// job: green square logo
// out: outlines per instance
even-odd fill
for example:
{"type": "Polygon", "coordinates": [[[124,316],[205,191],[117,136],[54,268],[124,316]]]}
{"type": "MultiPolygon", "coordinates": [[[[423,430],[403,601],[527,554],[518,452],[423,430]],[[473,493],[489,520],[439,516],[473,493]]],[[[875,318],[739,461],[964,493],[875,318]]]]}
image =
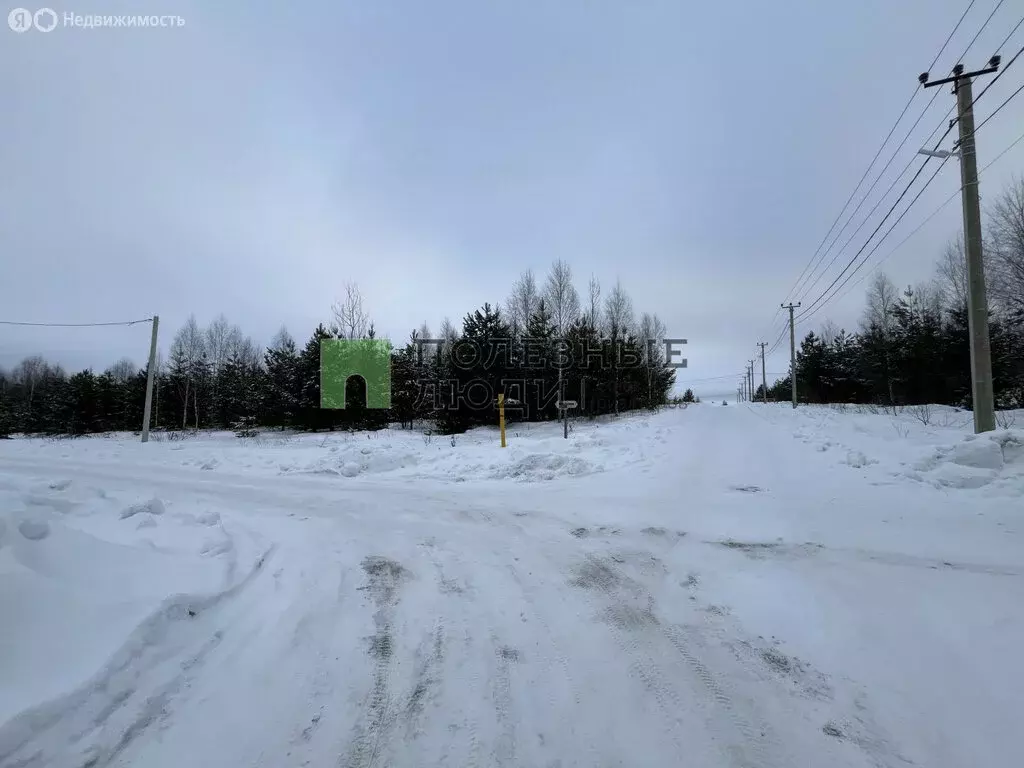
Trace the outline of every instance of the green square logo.
{"type": "Polygon", "coordinates": [[[360,376],[366,384],[366,404],[368,409],[389,409],[391,405],[391,343],[386,340],[374,339],[356,340],[334,339],[322,339],[320,345],[320,408],[345,409],[346,383],[351,376],[360,376]]]}

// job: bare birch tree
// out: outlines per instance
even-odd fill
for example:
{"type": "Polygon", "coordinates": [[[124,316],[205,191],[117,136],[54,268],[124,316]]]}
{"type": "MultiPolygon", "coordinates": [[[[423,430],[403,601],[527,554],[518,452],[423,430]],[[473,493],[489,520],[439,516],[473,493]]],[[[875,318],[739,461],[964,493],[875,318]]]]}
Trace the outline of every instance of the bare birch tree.
{"type": "Polygon", "coordinates": [[[866,307],[863,324],[867,327],[875,324],[886,336],[891,335],[894,324],[893,310],[898,302],[899,296],[898,290],[895,285],[884,273],[878,273],[872,281],[868,291],[866,307]]]}
{"type": "Polygon", "coordinates": [[[831,346],[839,335],[840,329],[831,319],[827,319],[822,326],[820,334],[820,338],[824,345],[831,346]]]}
{"type": "Polygon", "coordinates": [[[183,402],[183,414],[182,429],[187,428],[189,401],[191,397],[195,413],[196,429],[199,425],[198,400],[196,374],[206,354],[206,342],[205,335],[199,326],[194,315],[190,315],[185,324],[176,334],[171,345],[170,352],[175,373],[179,379],[179,393],[183,402]]]}
{"type": "Polygon", "coordinates": [[[524,333],[531,318],[537,310],[540,298],[533,270],[527,270],[522,273],[513,286],[512,292],[507,302],[508,313],[514,334],[519,335],[524,333]]]}
{"type": "Polygon", "coordinates": [[[966,260],[962,232],[946,244],[937,266],[937,283],[943,294],[946,306],[951,309],[964,308],[967,304],[967,277],[966,260]]]}
{"type": "Polygon", "coordinates": [[[340,338],[353,340],[366,338],[370,323],[368,315],[364,308],[364,301],[360,290],[355,283],[347,282],[345,286],[345,294],[344,298],[336,302],[332,309],[337,332],[340,338]]]}
{"type": "Polygon", "coordinates": [[[651,314],[644,312],[639,323],[639,339],[642,345],[641,355],[647,382],[648,396],[648,407],[653,407],[653,383],[659,369],[663,368],[666,363],[663,342],[667,334],[667,328],[657,314],[651,314]]]}
{"type": "Polygon", "coordinates": [[[459,337],[459,333],[449,318],[445,317],[442,323],[440,331],[440,339],[442,339],[444,343],[450,347],[459,337]]]}
{"type": "Polygon", "coordinates": [[[121,358],[107,369],[106,372],[116,384],[126,384],[136,373],[136,368],[134,362],[128,358],[121,358]]]}
{"type": "Polygon", "coordinates": [[[605,325],[611,345],[613,368],[613,394],[615,415],[619,414],[618,397],[618,391],[620,376],[620,368],[619,351],[622,342],[628,334],[633,325],[634,319],[632,302],[622,285],[619,279],[607,297],[605,303],[605,325]]]}
{"type": "Polygon", "coordinates": [[[17,364],[11,373],[12,382],[28,388],[29,392],[28,399],[28,407],[31,408],[36,387],[45,377],[49,367],[44,358],[38,355],[25,358],[17,364]]]}
{"type": "Polygon", "coordinates": [[[294,340],[287,328],[282,326],[274,335],[268,348],[272,350],[283,350],[295,344],[294,340]]]}
{"type": "Polygon", "coordinates": [[[263,359],[262,351],[257,343],[250,336],[245,336],[238,339],[232,346],[230,356],[247,369],[254,369],[262,367],[263,359]]]}
{"type": "Polygon", "coordinates": [[[414,352],[418,364],[421,365],[432,359],[435,350],[437,345],[427,342],[433,338],[428,324],[424,322],[415,333],[417,342],[414,352]]]}
{"type": "Polygon", "coordinates": [[[553,264],[545,285],[545,296],[547,307],[550,311],[552,316],[552,322],[559,337],[563,339],[572,323],[579,317],[580,307],[578,294],[573,284],[572,271],[568,263],[562,260],[557,260],[553,264]]]}
{"type": "Polygon", "coordinates": [[[988,282],[993,298],[1009,312],[1024,312],[1024,178],[1016,178],[1001,193],[989,211],[989,224],[992,277],[988,282]]]}
{"type": "Polygon", "coordinates": [[[587,321],[589,325],[599,333],[601,328],[601,286],[597,277],[592,275],[588,284],[589,294],[589,308],[587,311],[587,321]]]}
{"type": "Polygon", "coordinates": [[[236,326],[231,326],[224,314],[219,314],[205,330],[204,338],[206,357],[214,374],[218,373],[230,357],[233,346],[241,336],[241,330],[236,326]]]}
{"type": "Polygon", "coordinates": [[[885,377],[890,406],[895,407],[892,354],[893,335],[895,328],[895,317],[893,311],[899,299],[897,288],[885,273],[877,273],[868,291],[867,302],[863,323],[866,328],[874,327],[878,329],[884,348],[885,377]]]}

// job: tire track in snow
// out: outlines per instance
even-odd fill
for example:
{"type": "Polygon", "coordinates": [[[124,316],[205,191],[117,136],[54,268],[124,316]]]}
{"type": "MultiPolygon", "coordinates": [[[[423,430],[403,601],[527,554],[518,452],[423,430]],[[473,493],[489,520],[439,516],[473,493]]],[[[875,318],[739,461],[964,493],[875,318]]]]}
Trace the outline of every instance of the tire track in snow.
{"type": "Polygon", "coordinates": [[[443,680],[439,674],[439,669],[444,661],[447,638],[443,621],[438,617],[433,630],[426,635],[416,650],[412,686],[402,713],[405,720],[406,740],[419,738],[424,710],[427,703],[438,696],[440,686],[443,680]]]}
{"type": "Polygon", "coordinates": [[[656,708],[665,720],[663,732],[672,741],[677,754],[684,754],[687,746],[681,739],[677,727],[681,721],[680,717],[687,709],[678,692],[670,683],[671,677],[655,660],[650,647],[649,630],[655,627],[658,621],[653,612],[653,599],[646,595],[641,586],[612,565],[610,560],[593,555],[589,555],[574,568],[569,585],[596,593],[605,605],[598,615],[607,625],[615,643],[625,655],[631,676],[638,680],[653,699],[656,708]]]}
{"type": "MultiPolygon", "coordinates": [[[[278,622],[294,621],[287,648],[283,651],[289,658],[307,660],[295,673],[298,690],[309,690],[302,708],[306,715],[294,727],[289,743],[292,750],[308,752],[325,717],[337,716],[334,698],[337,657],[333,645],[336,641],[337,617],[344,614],[344,604],[347,597],[348,569],[344,567],[338,568],[337,587],[329,590],[326,577],[339,553],[335,549],[331,554],[321,553],[325,560],[314,567],[299,566],[296,584],[292,588],[294,597],[289,600],[283,613],[278,618],[278,622]],[[295,608],[299,609],[298,619],[294,619],[291,612],[295,608]]],[[[275,573],[275,589],[281,588],[279,578],[285,574],[282,569],[275,573]]]]}
{"type": "Polygon", "coordinates": [[[363,717],[355,725],[355,734],[348,752],[338,763],[339,768],[371,768],[377,764],[385,742],[389,737],[396,720],[390,682],[395,643],[392,621],[393,609],[399,599],[399,590],[410,574],[402,565],[385,557],[374,555],[363,559],[362,567],[367,577],[367,589],[376,607],[373,617],[375,632],[368,640],[368,653],[373,660],[372,687],[364,705],[363,717]]]}
{"type": "Polygon", "coordinates": [[[737,744],[730,744],[728,748],[735,765],[752,768],[759,768],[763,766],[788,764],[781,759],[782,743],[768,723],[762,720],[756,725],[735,706],[735,698],[720,679],[702,659],[714,655],[709,646],[698,635],[694,628],[683,625],[673,625],[665,628],[664,632],[670,643],[693,671],[708,693],[720,712],[730,723],[734,731],[740,734],[742,741],[737,744]],[[700,656],[692,649],[696,646],[700,646],[700,656]]]}
{"type": "MultiPolygon", "coordinates": [[[[735,699],[727,687],[690,646],[701,645],[701,655],[714,656],[707,644],[700,641],[691,629],[678,625],[664,626],[656,615],[654,599],[644,587],[607,558],[591,554],[574,568],[570,585],[596,593],[606,605],[598,615],[610,628],[616,643],[629,658],[629,668],[649,691],[670,726],[684,726],[682,714],[693,709],[692,703],[683,699],[670,671],[658,658],[680,657],[691,672],[687,677],[699,683],[693,693],[703,689],[705,694],[697,702],[703,710],[708,703],[715,712],[703,714],[715,742],[715,734],[725,737],[719,747],[731,764],[740,768],[762,768],[791,765],[782,744],[767,723],[760,721],[756,725],[736,706],[735,699]]],[[[688,747],[680,739],[679,728],[671,728],[671,736],[681,751],[688,747]]]]}
{"type": "MultiPolygon", "coordinates": [[[[453,653],[438,652],[437,643],[439,638],[435,635],[434,667],[436,671],[436,682],[431,695],[435,700],[442,700],[446,691],[445,681],[451,681],[460,684],[469,692],[481,690],[479,667],[465,661],[474,645],[473,624],[466,617],[466,606],[473,598],[475,589],[463,572],[453,577],[435,539],[431,537],[419,543],[421,550],[426,553],[435,572],[437,593],[435,597],[438,612],[444,614],[444,619],[438,618],[438,624],[446,629],[442,641],[446,646],[450,637],[461,628],[463,648],[453,653]],[[461,608],[455,614],[453,608],[461,608]]],[[[482,747],[479,734],[479,717],[472,709],[461,724],[452,722],[445,726],[448,736],[441,744],[437,764],[441,766],[456,766],[460,768],[478,768],[481,764],[482,747]],[[465,755],[460,758],[453,758],[453,751],[460,747],[464,748],[465,755]]],[[[462,566],[462,559],[453,550],[444,550],[462,566]]]]}
{"type": "Polygon", "coordinates": [[[492,699],[499,727],[493,755],[495,766],[516,766],[517,734],[516,714],[513,710],[513,703],[511,689],[511,665],[519,661],[519,652],[511,647],[502,645],[496,635],[492,634],[492,640],[498,662],[493,684],[492,699]]]}
{"type": "MultiPolygon", "coordinates": [[[[443,745],[436,764],[463,768],[467,766],[512,766],[537,763],[522,751],[529,730],[520,699],[524,692],[542,691],[550,703],[539,707],[546,713],[557,711],[555,692],[550,685],[536,685],[544,677],[543,672],[530,684],[529,672],[539,669],[546,673],[553,665],[547,648],[554,645],[544,622],[532,625],[524,637],[522,626],[533,602],[509,557],[508,549],[481,550],[482,564],[475,557],[472,567],[464,558],[462,548],[439,548],[432,539],[421,545],[429,555],[435,570],[439,609],[463,637],[462,645],[445,669],[446,678],[457,686],[458,699],[447,702],[449,712],[462,714],[461,722],[453,722],[448,726],[451,736],[443,745]],[[524,666],[524,656],[510,641],[524,642],[528,640],[540,640],[524,666]],[[470,572],[485,580],[486,603],[477,603],[477,586],[467,578],[470,572]],[[538,625],[545,627],[544,635],[537,638],[538,625]],[[514,607],[521,601],[522,612],[514,607]]],[[[435,764],[424,755],[418,755],[418,764],[435,764]]],[[[542,745],[544,741],[543,734],[537,733],[542,745]]]]}

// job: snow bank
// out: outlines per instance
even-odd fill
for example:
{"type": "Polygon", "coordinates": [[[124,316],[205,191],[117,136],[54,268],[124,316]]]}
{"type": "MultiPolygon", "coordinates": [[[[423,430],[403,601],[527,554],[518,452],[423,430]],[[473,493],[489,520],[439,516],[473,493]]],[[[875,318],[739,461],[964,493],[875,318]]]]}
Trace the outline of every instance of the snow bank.
{"type": "MultiPolygon", "coordinates": [[[[98,465],[127,461],[156,466],[175,466],[208,474],[319,475],[347,478],[384,476],[464,482],[476,480],[528,482],[580,477],[664,456],[670,430],[655,418],[630,414],[617,419],[574,420],[569,438],[565,440],[561,423],[513,423],[508,426],[505,449],[501,449],[498,429],[487,426],[454,436],[394,428],[374,432],[299,434],[278,433],[256,438],[239,439],[229,432],[209,432],[173,440],[154,440],[140,453],[137,436],[121,435],[112,438],[88,437],[74,442],[98,465]]],[[[48,440],[17,439],[19,454],[45,463],[63,455],[67,448],[48,440]]],[[[125,518],[145,514],[160,516],[159,505],[149,509],[150,499],[124,509],[125,518]]]]}
{"type": "Polygon", "coordinates": [[[929,454],[913,464],[906,474],[910,477],[941,488],[975,489],[989,486],[1021,495],[1024,491],[1024,431],[1004,429],[978,435],[970,434],[955,443],[933,448],[929,454]]]}
{"type": "MultiPolygon", "coordinates": [[[[834,457],[837,464],[899,480],[911,479],[944,490],[983,491],[990,494],[1015,496],[1024,494],[1024,451],[1021,447],[1024,433],[1020,428],[1003,428],[981,435],[973,435],[973,421],[971,412],[947,406],[909,406],[891,411],[872,406],[844,405],[807,405],[794,410],[786,405],[774,405],[754,407],[757,413],[774,425],[791,429],[793,438],[814,447],[816,451],[834,457]]],[[[1010,424],[1024,420],[1023,412],[1001,412],[999,421],[1010,424]]]]}
{"type": "Polygon", "coordinates": [[[235,573],[255,558],[252,545],[220,526],[220,517],[206,511],[201,519],[157,497],[142,499],[118,496],[101,488],[60,478],[33,483],[6,481],[0,488],[0,615],[4,616],[3,651],[0,656],[0,724],[24,708],[27,702],[38,703],[59,697],[94,674],[135,629],[163,603],[178,593],[216,594],[231,586],[235,573]]]}

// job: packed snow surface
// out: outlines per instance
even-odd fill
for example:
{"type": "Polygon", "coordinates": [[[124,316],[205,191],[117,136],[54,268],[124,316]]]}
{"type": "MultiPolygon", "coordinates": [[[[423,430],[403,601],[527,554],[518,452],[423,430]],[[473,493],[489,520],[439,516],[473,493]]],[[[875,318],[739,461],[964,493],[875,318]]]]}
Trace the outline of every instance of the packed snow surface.
{"type": "Polygon", "coordinates": [[[511,425],[505,450],[491,428],[453,438],[394,428],[369,434],[156,437],[144,446],[130,435],[62,440],[14,439],[0,442],[0,767],[203,766],[485,767],[652,766],[1011,766],[1021,761],[1016,730],[1024,719],[1024,545],[1024,431],[1010,427],[974,437],[969,413],[934,406],[891,413],[854,408],[702,404],[575,425],[567,441],[558,425],[511,425]]]}

